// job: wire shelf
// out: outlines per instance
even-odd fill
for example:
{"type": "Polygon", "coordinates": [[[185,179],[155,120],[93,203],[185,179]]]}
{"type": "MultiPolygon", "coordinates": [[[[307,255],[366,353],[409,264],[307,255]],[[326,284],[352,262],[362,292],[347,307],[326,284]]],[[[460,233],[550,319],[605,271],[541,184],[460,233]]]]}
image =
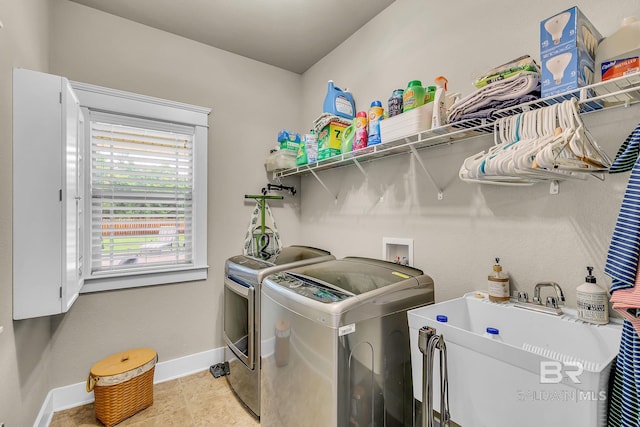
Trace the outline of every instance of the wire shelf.
{"type": "Polygon", "coordinates": [[[578,100],[581,114],[591,113],[619,106],[627,106],[640,102],[640,72],[634,74],[598,83],[550,97],[540,99],[504,109],[495,112],[490,119],[476,119],[460,121],[432,129],[428,129],[400,138],[333,157],[309,164],[274,172],[274,176],[279,178],[290,176],[302,175],[335,168],[366,162],[394,155],[414,152],[420,150],[465,141],[475,137],[488,134],[493,132],[494,123],[497,119],[541,108],[573,98],[578,100]]]}

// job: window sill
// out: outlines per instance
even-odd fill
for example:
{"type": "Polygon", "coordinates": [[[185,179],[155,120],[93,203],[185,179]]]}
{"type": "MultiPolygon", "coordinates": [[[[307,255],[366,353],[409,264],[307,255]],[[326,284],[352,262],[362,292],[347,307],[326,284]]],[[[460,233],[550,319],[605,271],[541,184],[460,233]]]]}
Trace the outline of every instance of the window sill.
{"type": "Polygon", "coordinates": [[[185,282],[203,280],[207,279],[208,270],[208,266],[202,267],[193,267],[188,269],[172,270],[158,272],[134,274],[125,276],[111,277],[105,277],[85,279],[84,284],[80,291],[81,294],[95,292],[122,289],[185,282]]]}

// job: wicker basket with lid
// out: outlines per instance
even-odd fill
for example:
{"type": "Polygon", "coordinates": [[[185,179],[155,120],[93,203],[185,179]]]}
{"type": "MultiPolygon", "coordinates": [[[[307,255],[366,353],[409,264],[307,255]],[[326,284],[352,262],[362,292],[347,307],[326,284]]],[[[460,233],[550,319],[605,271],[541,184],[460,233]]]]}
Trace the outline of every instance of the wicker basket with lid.
{"type": "Polygon", "coordinates": [[[112,426],[148,407],[153,404],[153,382],[155,366],[157,359],[157,354],[154,350],[147,348],[138,348],[112,355],[94,364],[87,379],[87,392],[93,391],[95,398],[94,406],[96,418],[107,426],[112,426]]]}

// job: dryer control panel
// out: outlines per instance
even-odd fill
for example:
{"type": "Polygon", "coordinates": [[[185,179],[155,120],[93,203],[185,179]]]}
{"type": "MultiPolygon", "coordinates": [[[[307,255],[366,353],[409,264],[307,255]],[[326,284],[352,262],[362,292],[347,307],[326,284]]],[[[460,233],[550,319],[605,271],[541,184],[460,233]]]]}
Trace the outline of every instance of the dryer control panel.
{"type": "Polygon", "coordinates": [[[328,303],[339,302],[353,295],[350,293],[336,289],[330,287],[306,277],[284,272],[286,273],[277,273],[271,276],[270,280],[279,285],[289,289],[291,291],[311,299],[324,303],[328,303]]]}

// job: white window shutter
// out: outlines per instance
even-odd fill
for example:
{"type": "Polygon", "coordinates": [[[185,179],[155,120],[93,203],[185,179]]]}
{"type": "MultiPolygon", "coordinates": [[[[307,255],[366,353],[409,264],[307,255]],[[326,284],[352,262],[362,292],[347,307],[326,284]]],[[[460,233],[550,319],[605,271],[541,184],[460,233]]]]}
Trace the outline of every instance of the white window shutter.
{"type": "Polygon", "coordinates": [[[81,148],[79,127],[82,116],[78,101],[67,80],[59,76],[22,69],[14,69],[13,76],[13,319],[24,319],[67,312],[75,300],[82,285],[82,254],[80,242],[82,238],[81,200],[83,187],[80,182],[81,170],[78,163],[81,148]]]}

